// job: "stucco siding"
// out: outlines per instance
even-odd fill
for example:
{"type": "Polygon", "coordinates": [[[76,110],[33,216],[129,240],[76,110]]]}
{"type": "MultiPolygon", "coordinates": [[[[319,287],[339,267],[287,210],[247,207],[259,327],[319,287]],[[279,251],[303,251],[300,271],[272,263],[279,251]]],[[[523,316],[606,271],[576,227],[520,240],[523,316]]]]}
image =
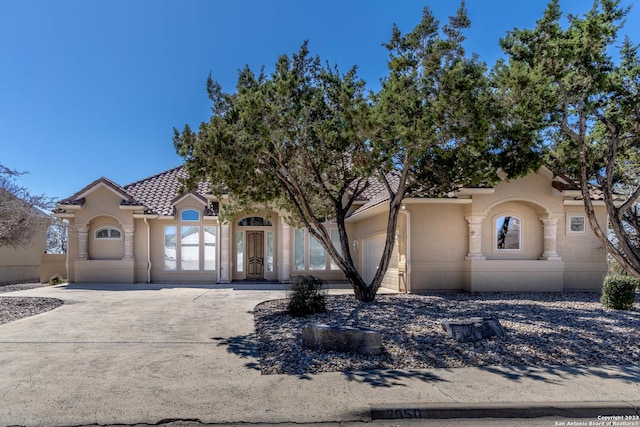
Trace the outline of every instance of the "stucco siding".
{"type": "Polygon", "coordinates": [[[512,201],[499,204],[491,209],[483,223],[482,233],[483,237],[482,251],[487,259],[502,260],[537,260],[543,252],[543,238],[542,225],[539,216],[527,202],[516,202],[512,201]],[[500,250],[497,246],[497,220],[507,216],[519,218],[521,222],[520,227],[521,236],[520,241],[522,247],[518,250],[500,250]]]}
{"type": "Polygon", "coordinates": [[[26,246],[8,247],[0,247],[0,283],[10,283],[30,281],[40,281],[39,268],[41,255],[46,251],[46,229],[35,235],[31,243],[26,246]]]}
{"type": "Polygon", "coordinates": [[[468,250],[468,237],[467,224],[464,218],[464,205],[428,204],[407,204],[407,208],[410,212],[411,276],[411,291],[416,292],[431,290],[458,290],[462,288],[463,276],[462,262],[468,250]]]}
{"type": "Polygon", "coordinates": [[[474,260],[466,262],[465,269],[466,279],[464,289],[471,292],[559,292],[563,290],[564,268],[564,261],[548,261],[540,260],[536,261],[526,260],[486,260],[482,261],[474,260]]]}

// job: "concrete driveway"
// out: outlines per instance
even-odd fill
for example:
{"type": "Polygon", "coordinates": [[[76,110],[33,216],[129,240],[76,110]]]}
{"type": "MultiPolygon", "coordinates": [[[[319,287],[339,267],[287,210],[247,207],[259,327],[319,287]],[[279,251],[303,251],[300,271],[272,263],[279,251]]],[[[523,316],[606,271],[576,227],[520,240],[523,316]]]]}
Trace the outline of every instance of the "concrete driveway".
{"type": "Polygon", "coordinates": [[[242,402],[229,402],[236,394],[219,393],[222,388],[239,393],[259,377],[251,309],[262,300],[284,297],[284,292],[252,290],[240,291],[212,286],[158,285],[70,285],[53,288],[43,288],[11,294],[23,296],[49,296],[63,299],[66,303],[56,310],[0,326],[0,424],[39,425],[74,425],[86,423],[121,423],[154,422],[169,418],[188,419],[204,417],[212,421],[219,419],[243,419],[246,415],[242,402]]]}
{"type": "Polygon", "coordinates": [[[285,297],[283,290],[235,289],[218,286],[178,285],[92,285],[72,284],[10,293],[2,296],[46,296],[64,299],[65,304],[55,310],[0,326],[0,425],[52,426],[98,424],[153,424],[174,420],[197,421],[204,424],[227,423],[257,423],[369,421],[375,405],[382,405],[382,411],[413,417],[415,410],[396,409],[398,403],[442,404],[459,411],[485,404],[490,410],[512,406],[520,410],[530,404],[556,404],[560,402],[594,402],[607,408],[615,404],[626,405],[631,396],[638,396],[640,372],[637,367],[562,367],[528,368],[490,367],[401,371],[372,371],[356,373],[329,373],[299,376],[259,374],[252,310],[260,301],[285,297]]]}

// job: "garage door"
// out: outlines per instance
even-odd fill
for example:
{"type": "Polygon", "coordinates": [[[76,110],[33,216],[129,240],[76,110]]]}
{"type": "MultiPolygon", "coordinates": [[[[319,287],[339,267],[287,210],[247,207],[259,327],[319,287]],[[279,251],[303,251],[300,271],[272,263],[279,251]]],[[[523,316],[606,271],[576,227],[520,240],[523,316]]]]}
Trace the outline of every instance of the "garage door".
{"type": "Polygon", "coordinates": [[[362,251],[363,271],[362,273],[365,283],[370,284],[375,275],[384,250],[386,235],[384,234],[380,234],[375,236],[364,238],[362,241],[362,251]]]}

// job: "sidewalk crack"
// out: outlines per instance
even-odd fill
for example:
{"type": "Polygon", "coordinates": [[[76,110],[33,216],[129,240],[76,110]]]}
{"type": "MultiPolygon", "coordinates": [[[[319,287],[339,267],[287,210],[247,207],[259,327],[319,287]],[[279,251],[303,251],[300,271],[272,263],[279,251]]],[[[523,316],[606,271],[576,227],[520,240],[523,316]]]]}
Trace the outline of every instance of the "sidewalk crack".
{"type": "Polygon", "coordinates": [[[434,384],[432,384],[432,388],[433,387],[437,390],[444,395],[453,402],[458,403],[459,403],[459,401],[434,384]]]}

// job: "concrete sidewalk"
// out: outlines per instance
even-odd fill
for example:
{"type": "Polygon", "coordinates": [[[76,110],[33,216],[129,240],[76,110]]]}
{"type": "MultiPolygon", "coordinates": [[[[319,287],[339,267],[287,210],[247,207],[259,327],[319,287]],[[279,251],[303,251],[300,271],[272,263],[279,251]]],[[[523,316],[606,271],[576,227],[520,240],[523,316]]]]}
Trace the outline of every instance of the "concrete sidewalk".
{"type": "Polygon", "coordinates": [[[227,423],[312,423],[424,417],[467,418],[478,416],[512,417],[547,416],[590,418],[638,414],[640,396],[640,367],[564,367],[526,368],[494,367],[405,371],[371,371],[356,373],[328,373],[300,376],[260,375],[251,309],[261,301],[284,297],[284,291],[193,285],[90,285],[72,284],[10,293],[2,296],[46,296],[64,299],[66,304],[53,311],[0,326],[0,425],[58,426],[62,425],[158,423],[162,420],[197,420],[204,424],[227,423]]]}

